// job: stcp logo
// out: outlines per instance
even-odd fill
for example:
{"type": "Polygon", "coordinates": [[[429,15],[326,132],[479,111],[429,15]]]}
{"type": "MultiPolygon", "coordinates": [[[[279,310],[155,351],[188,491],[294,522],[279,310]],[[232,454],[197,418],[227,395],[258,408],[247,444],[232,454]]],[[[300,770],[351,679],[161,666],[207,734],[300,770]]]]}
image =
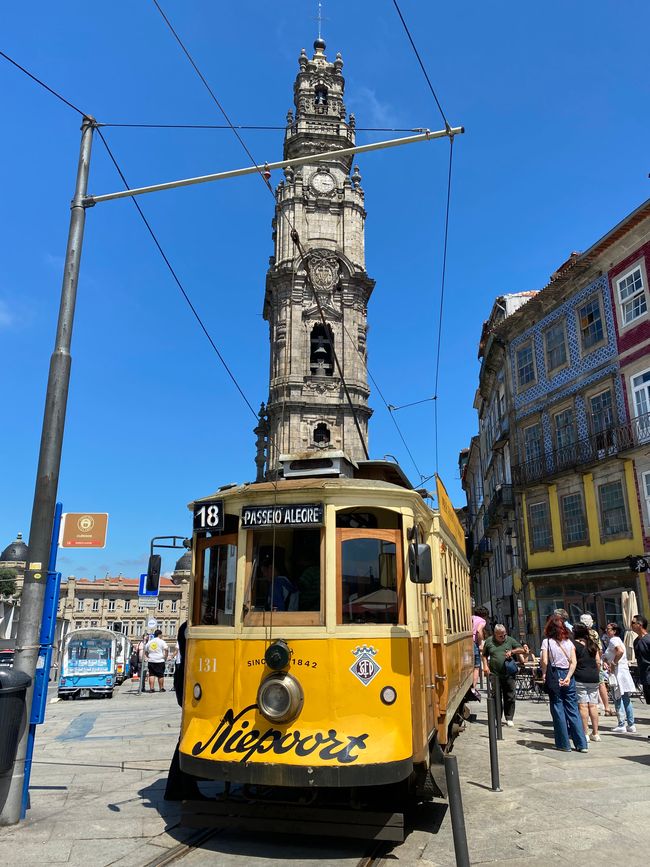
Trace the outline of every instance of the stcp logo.
{"type": "Polygon", "coordinates": [[[90,515],[82,515],[77,522],[77,526],[80,532],[86,533],[92,530],[95,524],[94,518],[90,515]]]}

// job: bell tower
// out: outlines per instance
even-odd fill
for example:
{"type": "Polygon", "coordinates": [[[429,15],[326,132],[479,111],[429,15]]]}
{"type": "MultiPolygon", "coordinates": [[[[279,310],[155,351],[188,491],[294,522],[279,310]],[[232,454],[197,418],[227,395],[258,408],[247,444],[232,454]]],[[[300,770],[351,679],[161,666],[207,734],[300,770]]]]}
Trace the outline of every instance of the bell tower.
{"type": "MultiPolygon", "coordinates": [[[[341,157],[285,169],[285,176],[276,189],[276,212],[272,223],[274,251],[267,274],[263,314],[269,325],[270,347],[270,383],[266,417],[268,436],[267,473],[276,471],[280,455],[331,448],[344,451],[354,460],[364,460],[364,450],[334,357],[335,351],[367,446],[369,416],[366,357],[367,305],[375,283],[365,271],[364,232],[365,217],[364,196],[358,166],[352,170],[352,157],[341,157]],[[300,239],[300,251],[291,237],[295,228],[300,239]]],[[[332,63],[327,60],[324,40],[317,38],[311,60],[303,49],[298,59],[299,70],[294,86],[294,110],[288,111],[284,147],[284,160],[351,147],[355,144],[355,116],[345,111],[341,54],[332,63]]]]}

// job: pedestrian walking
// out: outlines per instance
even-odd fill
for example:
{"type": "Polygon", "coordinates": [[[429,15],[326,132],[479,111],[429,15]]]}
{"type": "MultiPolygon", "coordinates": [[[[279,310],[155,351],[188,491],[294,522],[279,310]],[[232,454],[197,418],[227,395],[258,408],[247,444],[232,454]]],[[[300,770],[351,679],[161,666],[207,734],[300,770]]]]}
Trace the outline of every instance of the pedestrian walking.
{"type": "Polygon", "coordinates": [[[473,694],[476,699],[480,701],[480,694],[477,689],[479,675],[479,671],[481,664],[481,647],[485,639],[486,618],[482,617],[478,610],[475,610],[472,619],[473,641],[474,666],[473,677],[473,694]]]}
{"type": "Polygon", "coordinates": [[[541,646],[541,666],[549,698],[556,750],[571,752],[570,737],[579,753],[588,753],[588,744],[579,714],[574,674],[577,663],[575,647],[569,638],[569,632],[561,615],[552,615],[547,621],[544,632],[545,637],[541,646]]]}
{"type": "Polygon", "coordinates": [[[629,668],[625,647],[621,637],[622,629],[617,622],[610,622],[607,626],[607,631],[609,642],[603,657],[609,671],[610,685],[613,691],[616,711],[618,718],[618,724],[612,731],[616,733],[636,733],[634,714],[630,695],[636,690],[629,668]]]}
{"type": "Polygon", "coordinates": [[[599,635],[598,630],[594,628],[594,621],[591,614],[585,612],[580,618],[580,622],[588,628],[590,636],[598,648],[601,662],[599,669],[599,686],[598,688],[599,698],[606,716],[615,716],[615,711],[609,706],[608,676],[602,665],[603,644],[599,635]]]}
{"type": "Polygon", "coordinates": [[[494,628],[494,634],[485,640],[483,645],[484,673],[492,674],[498,679],[501,690],[503,712],[507,726],[512,727],[514,723],[515,703],[515,678],[517,671],[517,661],[512,657],[517,656],[523,657],[528,651],[528,647],[519,643],[515,638],[507,635],[506,627],[502,624],[496,624],[494,628]]]}
{"type": "Polygon", "coordinates": [[[638,614],[633,616],[631,624],[631,628],[637,636],[633,645],[639,672],[639,679],[643,692],[645,702],[650,705],[650,636],[647,629],[648,622],[646,618],[638,614]]]}
{"type": "Polygon", "coordinates": [[[146,645],[144,649],[146,659],[148,663],[149,677],[149,687],[151,694],[155,691],[154,687],[156,678],[158,679],[159,689],[160,692],[165,692],[164,684],[165,664],[169,651],[168,646],[162,638],[162,631],[159,629],[154,632],[154,636],[146,645]]]}
{"type": "Polygon", "coordinates": [[[573,638],[577,663],[574,675],[576,684],[577,701],[585,735],[591,741],[597,742],[601,740],[598,730],[598,713],[599,679],[601,667],[601,661],[599,649],[590,630],[582,622],[574,625],[573,638]],[[592,731],[589,735],[589,720],[591,720],[592,731]]]}

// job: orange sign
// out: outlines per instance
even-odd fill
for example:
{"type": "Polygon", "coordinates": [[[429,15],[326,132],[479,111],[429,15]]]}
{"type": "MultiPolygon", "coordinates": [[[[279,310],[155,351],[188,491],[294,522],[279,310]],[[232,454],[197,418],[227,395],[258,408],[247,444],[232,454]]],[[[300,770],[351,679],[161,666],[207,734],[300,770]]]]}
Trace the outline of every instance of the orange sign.
{"type": "Polygon", "coordinates": [[[456,541],[461,551],[465,554],[465,532],[458,518],[441,479],[436,474],[436,482],[438,505],[441,519],[448,531],[456,541]]]}
{"type": "Polygon", "coordinates": [[[63,513],[59,541],[59,548],[104,548],[106,544],[108,513],[63,513]]]}

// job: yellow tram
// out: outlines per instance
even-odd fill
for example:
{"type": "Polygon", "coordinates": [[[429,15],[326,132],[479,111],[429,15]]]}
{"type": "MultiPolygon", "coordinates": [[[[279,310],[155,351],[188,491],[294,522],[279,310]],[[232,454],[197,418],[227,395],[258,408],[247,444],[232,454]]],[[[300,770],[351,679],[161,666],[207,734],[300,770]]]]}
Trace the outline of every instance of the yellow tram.
{"type": "Polygon", "coordinates": [[[385,809],[395,808],[385,800],[397,793],[423,796],[444,792],[442,756],[463,716],[465,699],[472,682],[473,657],[468,565],[458,538],[414,490],[397,465],[386,461],[350,462],[341,452],[283,458],[283,476],[274,481],[229,487],[194,503],[193,583],[186,655],[180,758],[181,770],[198,778],[252,786],[316,792],[361,795],[381,792],[385,809]]]}

